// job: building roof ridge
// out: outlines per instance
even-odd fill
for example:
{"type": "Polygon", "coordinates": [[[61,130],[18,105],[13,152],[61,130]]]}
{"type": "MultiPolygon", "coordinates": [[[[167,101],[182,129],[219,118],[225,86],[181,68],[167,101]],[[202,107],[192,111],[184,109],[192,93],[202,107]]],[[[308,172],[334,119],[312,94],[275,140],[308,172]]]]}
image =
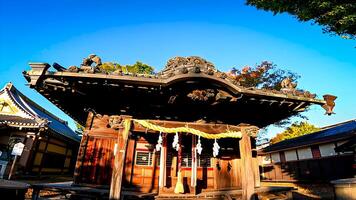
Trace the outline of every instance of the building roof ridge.
{"type": "MultiPolygon", "coordinates": [[[[30,104],[46,114],[50,116],[58,121],[63,124],[67,125],[67,121],[64,120],[56,116],[36,103],[32,100],[26,96],[21,92],[10,82],[6,85],[6,88],[13,94],[15,93],[21,97],[24,101],[23,103],[26,104],[30,103],[30,104]]],[[[29,112],[35,116],[37,118],[42,118],[35,112],[37,111],[32,110],[29,106],[25,105],[27,107],[22,109],[26,110],[25,111],[29,112]]],[[[13,100],[18,103],[16,99],[13,96],[12,98],[13,100]]],[[[17,104],[17,106],[21,106],[22,107],[20,104],[17,104]]]]}

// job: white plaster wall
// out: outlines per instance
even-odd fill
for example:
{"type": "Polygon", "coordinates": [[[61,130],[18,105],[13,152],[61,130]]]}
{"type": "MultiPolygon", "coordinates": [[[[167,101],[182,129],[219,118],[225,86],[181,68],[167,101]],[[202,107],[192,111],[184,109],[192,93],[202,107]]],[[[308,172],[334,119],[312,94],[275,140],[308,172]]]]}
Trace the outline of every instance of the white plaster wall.
{"type": "Polygon", "coordinates": [[[312,158],[312,155],[311,148],[309,147],[305,148],[301,148],[296,151],[298,151],[298,155],[300,160],[303,159],[308,159],[312,158]]]}
{"type": "Polygon", "coordinates": [[[319,145],[319,147],[321,154],[322,157],[337,155],[336,154],[334,149],[335,147],[334,143],[327,143],[329,144],[325,144],[319,145]]]}
{"type": "Polygon", "coordinates": [[[272,153],[271,156],[272,162],[277,163],[275,162],[280,162],[280,157],[279,152],[275,153],[272,153]]]}
{"type": "Polygon", "coordinates": [[[297,157],[296,150],[288,150],[290,151],[285,151],[286,162],[287,161],[292,161],[297,160],[297,157]]]}

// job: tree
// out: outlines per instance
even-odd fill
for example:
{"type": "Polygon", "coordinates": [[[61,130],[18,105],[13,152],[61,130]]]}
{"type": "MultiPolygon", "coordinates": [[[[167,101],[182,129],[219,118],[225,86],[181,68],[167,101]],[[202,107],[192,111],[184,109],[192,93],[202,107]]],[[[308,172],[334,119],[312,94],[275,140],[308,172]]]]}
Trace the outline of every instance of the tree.
{"type": "Polygon", "coordinates": [[[144,74],[152,74],[154,73],[154,69],[153,67],[138,61],[135,64],[131,65],[121,65],[117,63],[113,62],[106,62],[99,66],[100,70],[107,73],[110,73],[118,70],[123,72],[124,73],[144,74]]]}
{"type": "Polygon", "coordinates": [[[154,72],[154,68],[148,65],[138,61],[133,65],[127,65],[126,67],[128,71],[132,73],[143,74],[153,74],[154,72]]]}
{"type": "Polygon", "coordinates": [[[280,90],[281,88],[281,84],[282,80],[286,78],[290,78],[292,82],[296,82],[300,76],[295,73],[282,69],[278,69],[276,65],[271,62],[265,61],[258,65],[254,67],[246,66],[240,70],[233,68],[228,74],[229,77],[235,79],[241,86],[248,87],[252,87],[265,89],[280,90]]]}
{"type": "Polygon", "coordinates": [[[119,64],[114,62],[104,62],[106,63],[101,63],[103,64],[99,66],[100,70],[107,73],[113,72],[117,70],[119,70],[123,67],[119,64]]]}
{"type": "MultiPolygon", "coordinates": [[[[281,82],[288,77],[291,81],[296,83],[300,76],[293,72],[286,70],[278,68],[277,65],[267,61],[264,61],[254,67],[246,66],[239,70],[237,68],[233,67],[231,71],[227,73],[230,78],[236,80],[241,86],[255,88],[273,90],[281,90],[281,82]]],[[[290,123],[290,118],[293,117],[298,117],[305,120],[308,118],[300,113],[296,113],[289,118],[275,123],[276,126],[282,127],[290,123]]]]}
{"type": "Polygon", "coordinates": [[[275,14],[282,13],[286,12],[297,17],[298,20],[303,22],[310,21],[323,26],[323,31],[329,33],[338,35],[344,38],[355,39],[356,37],[356,4],[354,0],[290,0],[286,1],[274,0],[247,0],[247,5],[251,5],[256,7],[267,11],[271,11],[275,14]]]}
{"type": "Polygon", "coordinates": [[[278,134],[274,137],[272,138],[270,142],[273,144],[289,139],[304,135],[312,133],[320,130],[320,129],[313,125],[308,123],[309,122],[300,122],[298,123],[294,123],[284,131],[283,132],[278,134]]]}

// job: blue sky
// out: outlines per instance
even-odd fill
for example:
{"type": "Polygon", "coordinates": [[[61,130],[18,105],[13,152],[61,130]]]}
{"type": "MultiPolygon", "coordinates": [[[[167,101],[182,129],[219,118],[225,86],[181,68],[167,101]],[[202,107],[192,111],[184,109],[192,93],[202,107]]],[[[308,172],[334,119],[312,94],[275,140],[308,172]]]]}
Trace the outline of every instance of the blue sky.
{"type": "MultiPolygon", "coordinates": [[[[213,0],[175,1],[73,1],[66,0],[58,1],[10,1],[0,0],[0,86],[10,81],[26,95],[60,117],[70,121],[68,117],[39,94],[25,86],[26,82],[20,72],[29,69],[28,62],[57,62],[64,66],[79,65],[84,57],[91,53],[95,53],[101,57],[103,61],[116,61],[122,64],[131,64],[138,60],[153,66],[158,70],[162,69],[168,59],[175,56],[199,55],[214,63],[219,70],[226,71],[233,67],[241,67],[247,65],[254,65],[264,60],[272,61],[281,68],[293,71],[301,75],[298,86],[321,96],[328,93],[338,96],[335,116],[326,116],[320,106],[314,106],[306,113],[310,122],[319,126],[323,126],[354,118],[356,118],[356,102],[355,98],[356,88],[356,42],[322,33],[321,27],[307,23],[300,23],[292,16],[285,14],[273,16],[273,14],[244,5],[244,1],[213,0]]],[[[269,136],[274,135],[279,129],[272,128],[269,136]]]]}

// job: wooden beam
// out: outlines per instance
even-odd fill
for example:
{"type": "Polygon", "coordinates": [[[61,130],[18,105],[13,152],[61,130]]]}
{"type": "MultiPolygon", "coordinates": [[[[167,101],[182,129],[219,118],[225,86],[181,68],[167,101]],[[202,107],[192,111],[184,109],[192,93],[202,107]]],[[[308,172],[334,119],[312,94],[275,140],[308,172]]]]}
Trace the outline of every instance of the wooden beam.
{"type": "MultiPolygon", "coordinates": [[[[192,128],[208,133],[213,134],[217,134],[228,131],[241,131],[242,128],[247,126],[249,125],[242,125],[234,126],[236,125],[216,124],[208,123],[188,122],[173,121],[159,120],[148,120],[150,123],[168,128],[184,127],[187,126],[190,128],[192,128]]],[[[134,122],[131,129],[132,131],[141,132],[157,132],[155,131],[147,130],[147,129],[139,124],[134,122]]]]}
{"type": "MultiPolygon", "coordinates": [[[[121,198],[121,191],[123,175],[124,166],[126,155],[128,140],[129,132],[125,129],[124,124],[122,124],[122,125],[118,130],[117,145],[115,145],[117,149],[116,148],[116,153],[114,156],[114,163],[112,172],[112,176],[110,188],[109,199],[113,199],[118,200],[121,198]]],[[[124,120],[123,118],[123,123],[129,118],[131,117],[125,116],[124,120]]]]}
{"type": "Polygon", "coordinates": [[[28,73],[29,76],[30,74],[30,87],[33,88],[34,88],[39,85],[43,83],[42,82],[44,79],[45,75],[47,71],[50,67],[51,66],[47,63],[29,63],[32,69],[28,73]]]}
{"type": "Polygon", "coordinates": [[[242,191],[242,199],[245,200],[249,200],[253,199],[254,195],[255,180],[254,175],[254,170],[252,156],[251,140],[250,136],[247,135],[249,134],[243,134],[242,138],[240,139],[239,144],[241,160],[242,165],[241,166],[241,171],[242,191]]]}

